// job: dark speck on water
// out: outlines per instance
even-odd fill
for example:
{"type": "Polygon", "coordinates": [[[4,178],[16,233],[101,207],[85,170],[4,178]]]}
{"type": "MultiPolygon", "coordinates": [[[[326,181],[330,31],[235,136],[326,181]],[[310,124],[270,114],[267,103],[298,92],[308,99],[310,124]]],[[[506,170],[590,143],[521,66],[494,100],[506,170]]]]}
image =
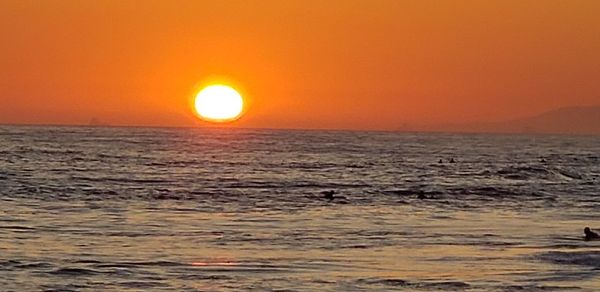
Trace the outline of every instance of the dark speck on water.
{"type": "Polygon", "coordinates": [[[324,191],[320,193],[324,196],[324,198],[329,200],[333,200],[334,198],[335,191],[331,190],[329,191],[324,191]]]}
{"type": "Polygon", "coordinates": [[[599,136],[406,134],[375,132],[77,127],[0,127],[0,290],[13,291],[151,291],[274,291],[405,291],[600,291],[600,241],[583,241],[582,228],[600,222],[599,136]]]}

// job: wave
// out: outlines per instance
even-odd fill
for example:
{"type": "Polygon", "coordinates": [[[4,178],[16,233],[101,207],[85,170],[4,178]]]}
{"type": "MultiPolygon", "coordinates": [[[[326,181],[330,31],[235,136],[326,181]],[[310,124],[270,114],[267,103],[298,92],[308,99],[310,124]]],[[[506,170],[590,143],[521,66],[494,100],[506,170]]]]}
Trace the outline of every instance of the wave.
{"type": "Polygon", "coordinates": [[[459,281],[451,281],[419,282],[411,281],[400,279],[388,278],[384,279],[378,278],[370,278],[368,279],[359,279],[356,283],[362,284],[383,286],[392,287],[398,287],[421,290],[429,291],[434,290],[457,291],[462,291],[471,288],[471,285],[467,283],[459,281]]]}
{"type": "Polygon", "coordinates": [[[551,167],[531,165],[526,165],[524,166],[512,166],[503,168],[497,171],[495,174],[502,178],[512,180],[528,180],[537,179],[557,181],[566,180],[581,180],[585,177],[580,173],[574,170],[556,167],[551,167]]]}
{"type": "Polygon", "coordinates": [[[534,284],[514,285],[507,285],[501,284],[495,285],[471,284],[460,281],[413,281],[401,279],[387,278],[368,278],[366,279],[360,279],[356,281],[357,286],[361,287],[362,286],[383,286],[383,289],[395,289],[423,291],[508,291],[530,291],[534,292],[541,291],[566,291],[581,290],[581,287],[567,286],[551,286],[534,284]]]}
{"type": "Polygon", "coordinates": [[[62,276],[87,276],[94,275],[102,273],[100,272],[95,270],[83,268],[60,268],[53,271],[49,272],[50,274],[62,276]]]}
{"type": "Polygon", "coordinates": [[[600,251],[591,251],[569,252],[552,251],[550,252],[543,253],[537,256],[538,259],[543,261],[550,262],[555,264],[587,266],[595,268],[600,270],[600,251]]]}
{"type": "MultiPolygon", "coordinates": [[[[409,189],[401,189],[385,190],[381,192],[385,194],[398,196],[432,200],[441,199],[455,199],[460,198],[462,203],[467,199],[479,199],[483,198],[492,199],[509,199],[538,198],[550,201],[554,200],[555,195],[542,191],[522,188],[518,187],[502,186],[471,186],[453,186],[431,190],[417,188],[409,189]]],[[[451,201],[446,201],[443,203],[454,203],[451,201]]]]}

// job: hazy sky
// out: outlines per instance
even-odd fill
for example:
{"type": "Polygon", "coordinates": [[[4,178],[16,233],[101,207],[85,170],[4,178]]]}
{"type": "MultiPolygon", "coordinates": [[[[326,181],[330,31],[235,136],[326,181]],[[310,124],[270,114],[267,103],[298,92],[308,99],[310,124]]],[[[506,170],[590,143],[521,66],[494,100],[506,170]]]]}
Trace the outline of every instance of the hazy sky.
{"type": "Polygon", "coordinates": [[[141,0],[137,1],[1,0],[0,5],[0,123],[33,123],[86,124],[93,118],[115,125],[146,125],[187,126],[197,124],[189,101],[199,86],[212,80],[224,80],[237,87],[250,102],[246,114],[235,125],[244,127],[303,128],[397,129],[405,124],[458,123],[472,121],[494,121],[524,116],[563,106],[600,104],[600,1],[552,0],[480,1],[323,0],[157,1],[141,0]]]}

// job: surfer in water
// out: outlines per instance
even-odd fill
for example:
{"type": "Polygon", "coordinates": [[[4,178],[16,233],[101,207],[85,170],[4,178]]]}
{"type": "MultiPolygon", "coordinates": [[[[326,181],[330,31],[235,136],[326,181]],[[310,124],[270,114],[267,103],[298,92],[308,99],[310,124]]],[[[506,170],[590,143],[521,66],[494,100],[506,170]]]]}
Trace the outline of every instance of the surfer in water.
{"type": "Polygon", "coordinates": [[[336,197],[334,197],[335,191],[333,190],[329,190],[331,191],[324,191],[320,193],[324,196],[325,199],[332,200],[336,197]]]}
{"type": "Polygon", "coordinates": [[[589,227],[585,227],[584,230],[585,238],[583,238],[587,241],[592,240],[598,240],[600,239],[600,235],[598,233],[591,231],[589,227]]]}

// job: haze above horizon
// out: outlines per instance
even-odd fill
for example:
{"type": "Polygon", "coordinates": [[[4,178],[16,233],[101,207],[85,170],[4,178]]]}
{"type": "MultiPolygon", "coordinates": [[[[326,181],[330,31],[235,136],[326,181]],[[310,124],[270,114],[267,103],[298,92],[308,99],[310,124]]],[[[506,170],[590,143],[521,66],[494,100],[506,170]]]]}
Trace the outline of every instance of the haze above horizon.
{"type": "MultiPolygon", "coordinates": [[[[305,1],[240,1],[23,1],[7,0],[0,3],[0,123],[21,124],[86,124],[94,121],[117,125],[173,126],[206,125],[194,115],[191,99],[203,83],[217,80],[239,88],[249,104],[245,114],[229,126],[251,128],[307,128],[395,130],[407,125],[417,127],[452,124],[454,130],[473,130],[465,124],[514,120],[565,107],[600,105],[600,23],[596,15],[600,8],[599,1],[392,1],[305,1]]],[[[542,123],[549,131],[562,129],[562,120],[554,126],[545,118],[527,122],[526,126],[542,123]]],[[[600,133],[600,124],[590,130],[600,133]]],[[[561,114],[560,119],[578,114],[561,114]]]]}

